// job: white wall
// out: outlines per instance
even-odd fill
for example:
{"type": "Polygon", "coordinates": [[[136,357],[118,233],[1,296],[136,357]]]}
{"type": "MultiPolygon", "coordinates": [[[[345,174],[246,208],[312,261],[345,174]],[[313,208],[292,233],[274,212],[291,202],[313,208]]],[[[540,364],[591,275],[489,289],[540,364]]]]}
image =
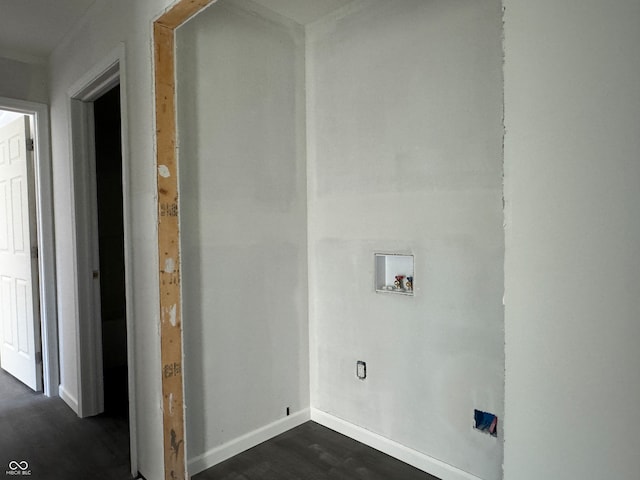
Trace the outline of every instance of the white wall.
{"type": "Polygon", "coordinates": [[[217,447],[286,417],[287,406],[292,414],[309,407],[307,294],[305,125],[304,108],[304,48],[302,28],[275,16],[270,20],[226,2],[219,2],[179,29],[177,37],[181,217],[183,312],[186,351],[185,368],[188,454],[190,459],[201,456],[214,458],[217,447]]]}
{"type": "Polygon", "coordinates": [[[130,161],[129,169],[132,209],[133,261],[134,293],[133,302],[136,374],[139,470],[149,480],[163,478],[161,407],[161,379],[158,326],[159,320],[157,241],[156,230],[157,220],[155,171],[152,68],[152,21],[169,4],[171,0],[98,1],[76,27],[55,50],[50,59],[50,87],[57,274],[58,303],[61,361],[61,387],[72,397],[77,398],[76,342],[76,281],[87,281],[75,278],[73,228],[73,216],[68,89],[123,42],[126,49],[126,77],[124,87],[128,95],[127,117],[130,161]]]}
{"type": "Polygon", "coordinates": [[[47,103],[48,99],[47,68],[44,62],[42,64],[30,63],[2,57],[0,57],[0,97],[23,100],[42,103],[47,103]]]}
{"type": "MultiPolygon", "coordinates": [[[[502,364],[500,156],[500,5],[489,1],[377,2],[357,16],[318,25],[311,29],[309,145],[310,281],[312,405],[486,478],[499,478],[500,446],[469,430],[472,407],[502,410],[501,375],[502,364]],[[412,250],[417,258],[415,298],[402,298],[372,294],[373,250],[412,250]],[[355,359],[367,360],[370,376],[364,383],[354,380],[355,359]]],[[[565,2],[505,0],[506,74],[506,410],[505,479],[522,480],[533,478],[638,479],[640,376],[638,274],[640,227],[636,207],[640,196],[638,54],[640,14],[637,0],[565,2]]],[[[70,176],[67,89],[122,41],[126,43],[134,238],[134,258],[140,470],[149,479],[162,478],[157,279],[156,224],[150,21],[171,1],[167,0],[101,1],[50,58],[60,329],[68,357],[62,357],[62,384],[73,393],[77,390],[73,341],[76,303],[72,260],[70,176]]],[[[41,71],[14,81],[0,80],[0,96],[46,102],[41,71]]]]}
{"type": "Polygon", "coordinates": [[[640,349],[637,344],[640,338],[640,120],[640,1],[628,0],[609,2],[570,0],[562,2],[549,1],[505,0],[505,126],[506,263],[505,268],[506,379],[505,472],[506,480],[551,479],[602,479],[637,480],[640,476],[640,349]]]}
{"type": "Polygon", "coordinates": [[[474,407],[503,415],[503,286],[501,2],[497,1],[441,1],[404,0],[358,2],[353,15],[335,16],[307,28],[309,250],[311,357],[311,406],[487,480],[502,478],[502,429],[497,440],[472,429],[474,407]],[[373,292],[375,251],[415,254],[415,297],[407,297],[373,292]],[[355,377],[356,360],[367,361],[368,377],[364,382],[355,377]]]}

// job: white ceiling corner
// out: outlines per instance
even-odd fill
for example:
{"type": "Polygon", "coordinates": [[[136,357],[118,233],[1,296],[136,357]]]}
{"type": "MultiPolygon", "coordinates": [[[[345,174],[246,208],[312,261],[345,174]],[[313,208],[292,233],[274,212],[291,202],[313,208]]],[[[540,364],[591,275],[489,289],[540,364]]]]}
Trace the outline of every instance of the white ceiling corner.
{"type": "Polygon", "coordinates": [[[0,55],[20,59],[46,59],[60,42],[64,36],[83,15],[96,0],[0,0],[0,55]]]}
{"type": "MultiPolygon", "coordinates": [[[[0,56],[36,63],[45,60],[96,0],[0,0],[0,56]]],[[[353,1],[354,0],[251,0],[256,3],[302,25],[313,22],[353,1]]]]}
{"type": "Polygon", "coordinates": [[[252,0],[253,2],[262,6],[294,21],[303,25],[311,23],[352,2],[354,0],[252,0]]]}

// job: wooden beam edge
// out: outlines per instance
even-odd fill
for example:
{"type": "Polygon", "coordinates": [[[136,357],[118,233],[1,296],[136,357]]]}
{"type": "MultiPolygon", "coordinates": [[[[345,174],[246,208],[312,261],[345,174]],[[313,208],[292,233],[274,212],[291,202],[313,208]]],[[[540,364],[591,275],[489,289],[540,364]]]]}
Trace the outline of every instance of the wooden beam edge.
{"type": "Polygon", "coordinates": [[[155,21],[155,23],[162,25],[173,30],[177,28],[211,4],[216,2],[218,0],[181,0],[172,6],[155,21]]]}
{"type": "Polygon", "coordinates": [[[160,306],[160,330],[164,464],[165,480],[184,480],[188,477],[185,446],[184,392],[180,276],[179,204],[177,175],[178,161],[176,147],[176,129],[175,29],[217,0],[179,0],[153,23],[154,78],[155,100],[157,189],[159,282],[160,306]]]}

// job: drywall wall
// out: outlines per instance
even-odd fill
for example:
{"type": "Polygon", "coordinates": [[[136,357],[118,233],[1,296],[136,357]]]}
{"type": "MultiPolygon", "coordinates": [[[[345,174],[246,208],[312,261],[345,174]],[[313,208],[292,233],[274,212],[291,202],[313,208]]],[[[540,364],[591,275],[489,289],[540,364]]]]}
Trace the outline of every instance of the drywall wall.
{"type": "Polygon", "coordinates": [[[640,1],[628,0],[610,2],[505,0],[505,148],[506,252],[505,275],[506,406],[504,475],[506,480],[611,478],[630,480],[640,479],[640,348],[640,214],[640,130],[640,1]]]}
{"type": "Polygon", "coordinates": [[[357,2],[346,11],[307,27],[308,158],[311,390],[312,407],[486,480],[500,479],[502,472],[502,429],[496,439],[472,429],[474,407],[503,416],[503,350],[502,79],[502,14],[500,1],[440,1],[402,0],[357,2]],[[415,297],[374,292],[374,252],[415,254],[415,297]],[[367,379],[356,379],[356,360],[367,361],[367,379]]]}
{"type": "Polygon", "coordinates": [[[161,380],[158,327],[159,321],[157,240],[156,174],[154,151],[153,81],[152,68],[152,21],[170,4],[170,0],[105,1],[99,0],[92,6],[84,17],[56,48],[49,60],[55,222],[61,383],[61,391],[67,394],[66,400],[78,399],[76,344],[77,305],[76,284],[87,279],[77,279],[74,258],[72,178],[70,138],[69,89],[124,43],[126,60],[121,68],[125,76],[123,87],[127,95],[126,116],[122,120],[126,128],[125,148],[129,153],[126,173],[131,183],[124,188],[131,202],[130,216],[133,241],[132,247],[134,292],[132,300],[134,331],[129,333],[135,341],[136,393],[138,463],[140,472],[149,480],[163,478],[161,407],[161,380]]]}
{"type": "Polygon", "coordinates": [[[42,103],[48,103],[48,98],[47,69],[45,64],[29,63],[8,58],[0,57],[0,97],[23,100],[42,103]]]}
{"type": "Polygon", "coordinates": [[[306,239],[306,195],[304,85],[304,48],[302,28],[274,15],[248,11],[231,2],[219,2],[180,28],[177,35],[178,116],[181,213],[183,312],[185,338],[185,399],[187,406],[187,441],[189,458],[214,456],[215,449],[285,417],[287,406],[292,414],[309,407],[306,239]]]}

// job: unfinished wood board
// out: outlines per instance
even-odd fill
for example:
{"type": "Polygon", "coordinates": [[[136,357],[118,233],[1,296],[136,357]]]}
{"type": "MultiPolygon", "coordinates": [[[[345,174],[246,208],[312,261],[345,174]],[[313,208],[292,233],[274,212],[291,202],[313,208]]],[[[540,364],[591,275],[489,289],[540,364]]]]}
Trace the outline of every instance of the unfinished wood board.
{"type": "Polygon", "coordinates": [[[184,405],[183,368],[180,275],[180,259],[178,187],[176,140],[175,57],[175,29],[215,0],[181,0],[154,22],[154,60],[157,172],[159,274],[161,355],[162,375],[164,458],[165,480],[186,480],[184,405]]]}
{"type": "Polygon", "coordinates": [[[156,25],[161,25],[173,30],[174,30],[206,7],[210,4],[215,2],[217,0],[181,0],[176,3],[155,22],[156,25]]]}

